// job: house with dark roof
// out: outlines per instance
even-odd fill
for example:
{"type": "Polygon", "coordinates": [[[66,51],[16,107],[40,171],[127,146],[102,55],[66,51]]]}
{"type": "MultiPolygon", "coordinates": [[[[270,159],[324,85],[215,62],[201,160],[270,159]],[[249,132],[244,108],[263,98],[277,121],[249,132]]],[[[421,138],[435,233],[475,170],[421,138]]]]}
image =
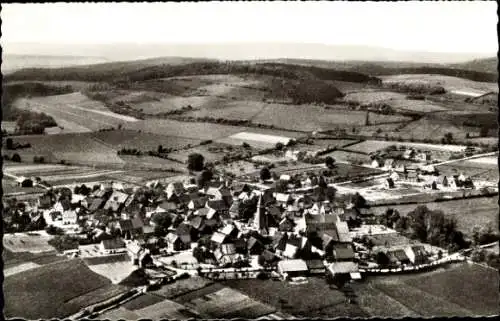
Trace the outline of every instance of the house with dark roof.
{"type": "Polygon", "coordinates": [[[171,232],[165,237],[165,239],[167,243],[167,247],[172,251],[179,251],[186,250],[191,248],[191,239],[190,235],[181,235],[181,236],[171,232]]]}
{"type": "Polygon", "coordinates": [[[312,274],[319,274],[324,275],[325,271],[325,266],[322,260],[318,259],[314,259],[316,260],[306,260],[306,264],[308,268],[309,273],[312,274]]]}
{"type": "Polygon", "coordinates": [[[101,241],[100,246],[100,252],[105,255],[110,254],[120,253],[127,252],[127,250],[125,242],[120,238],[116,238],[112,239],[106,239],[101,241]]]}
{"type": "Polygon", "coordinates": [[[333,245],[333,257],[336,262],[345,261],[350,261],[354,260],[354,250],[352,246],[352,244],[345,244],[339,243],[333,245]]]}
{"type": "Polygon", "coordinates": [[[259,255],[263,252],[265,248],[262,242],[253,236],[252,236],[248,239],[247,244],[247,249],[250,255],[259,255]]]}
{"type": "Polygon", "coordinates": [[[294,228],[295,224],[293,220],[287,217],[284,217],[279,223],[279,231],[286,232],[292,232],[294,228]]]}
{"type": "Polygon", "coordinates": [[[165,190],[166,195],[168,200],[175,195],[175,196],[179,196],[183,194],[185,190],[184,191],[184,186],[182,182],[176,181],[178,182],[173,182],[168,185],[165,190]]]}
{"type": "Polygon", "coordinates": [[[392,265],[396,266],[401,265],[406,265],[411,263],[411,262],[403,249],[390,249],[386,251],[386,255],[388,258],[391,264],[392,265]]]}
{"type": "Polygon", "coordinates": [[[422,245],[415,245],[413,246],[409,246],[404,249],[404,251],[410,262],[417,265],[419,264],[423,264],[428,262],[428,257],[427,253],[425,249],[422,245]]]}

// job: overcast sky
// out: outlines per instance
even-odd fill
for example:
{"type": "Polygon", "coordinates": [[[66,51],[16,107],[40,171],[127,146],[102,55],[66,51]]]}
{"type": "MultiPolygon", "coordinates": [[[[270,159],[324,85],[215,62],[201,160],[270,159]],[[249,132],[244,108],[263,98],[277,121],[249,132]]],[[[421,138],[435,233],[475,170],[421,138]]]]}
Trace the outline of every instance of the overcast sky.
{"type": "Polygon", "coordinates": [[[2,44],[18,42],[31,42],[53,44],[167,43],[276,42],[379,46],[393,49],[441,52],[462,52],[493,53],[497,51],[496,16],[496,1],[462,2],[424,2],[377,2],[225,2],[203,3],[132,3],[8,4],[2,5],[2,44]]]}

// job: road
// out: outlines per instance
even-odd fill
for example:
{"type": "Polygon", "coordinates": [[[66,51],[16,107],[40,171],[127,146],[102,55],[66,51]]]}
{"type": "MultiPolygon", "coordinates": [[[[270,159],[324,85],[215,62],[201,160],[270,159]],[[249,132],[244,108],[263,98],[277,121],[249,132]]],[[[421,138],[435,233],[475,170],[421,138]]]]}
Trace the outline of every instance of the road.
{"type": "Polygon", "coordinates": [[[434,166],[438,166],[462,161],[472,159],[490,156],[497,156],[498,152],[489,152],[491,153],[478,154],[471,156],[458,159],[456,159],[440,162],[441,163],[431,164],[434,166]]]}

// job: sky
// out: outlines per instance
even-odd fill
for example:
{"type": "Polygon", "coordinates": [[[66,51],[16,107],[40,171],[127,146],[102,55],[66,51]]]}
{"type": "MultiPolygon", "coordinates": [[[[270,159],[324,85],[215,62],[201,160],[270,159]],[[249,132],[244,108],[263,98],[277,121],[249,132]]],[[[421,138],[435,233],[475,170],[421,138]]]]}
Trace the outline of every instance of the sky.
{"type": "Polygon", "coordinates": [[[414,50],[436,52],[458,52],[497,53],[497,1],[478,1],[426,2],[414,1],[409,2],[235,2],[179,3],[104,3],[8,4],[2,5],[2,44],[7,50],[9,43],[71,44],[152,43],[182,44],[191,43],[250,43],[261,42],[284,43],[312,43],[332,45],[357,45],[383,47],[399,50],[414,50]]]}

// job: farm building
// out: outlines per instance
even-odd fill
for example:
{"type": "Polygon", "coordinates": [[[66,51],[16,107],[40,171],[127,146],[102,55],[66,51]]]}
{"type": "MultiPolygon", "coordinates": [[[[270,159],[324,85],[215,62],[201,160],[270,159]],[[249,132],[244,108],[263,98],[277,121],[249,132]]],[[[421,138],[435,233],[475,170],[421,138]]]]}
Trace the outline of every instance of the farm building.
{"type": "Polygon", "coordinates": [[[322,260],[316,259],[318,260],[307,260],[306,263],[310,274],[319,274],[323,275],[325,272],[325,266],[322,260]]]}
{"type": "Polygon", "coordinates": [[[423,264],[427,262],[428,260],[428,256],[426,252],[424,247],[420,245],[415,245],[417,246],[410,246],[405,248],[404,251],[409,260],[412,264],[423,264]]]}
{"type": "Polygon", "coordinates": [[[100,246],[100,251],[103,255],[127,252],[127,250],[125,242],[120,238],[117,238],[113,239],[109,239],[101,241],[100,246]]]}
{"type": "Polygon", "coordinates": [[[280,273],[285,279],[287,278],[303,276],[307,275],[308,271],[307,263],[303,260],[298,259],[295,259],[291,260],[283,260],[279,262],[278,263],[278,273],[280,273]]]}

